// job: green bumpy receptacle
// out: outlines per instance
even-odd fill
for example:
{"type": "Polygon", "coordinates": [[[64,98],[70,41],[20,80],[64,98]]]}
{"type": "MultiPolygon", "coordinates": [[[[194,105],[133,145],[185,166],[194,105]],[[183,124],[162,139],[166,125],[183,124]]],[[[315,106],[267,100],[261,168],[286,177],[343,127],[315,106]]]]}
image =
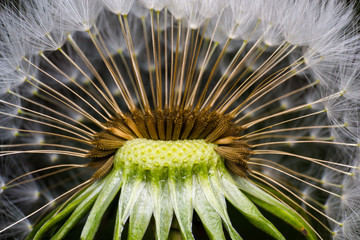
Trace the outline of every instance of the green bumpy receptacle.
{"type": "Polygon", "coordinates": [[[130,168],[138,168],[138,169],[151,171],[151,175],[159,171],[163,172],[164,168],[173,169],[181,169],[185,171],[190,171],[194,165],[208,167],[217,166],[221,161],[221,157],[214,149],[217,145],[205,142],[205,140],[188,140],[168,141],[141,139],[134,139],[125,143],[117,152],[114,159],[114,168],[118,169],[119,167],[130,168]]]}
{"type": "Polygon", "coordinates": [[[310,227],[299,214],[253,184],[247,179],[231,175],[224,166],[224,159],[214,150],[217,145],[201,140],[189,140],[167,141],[140,139],[135,139],[126,142],[115,154],[112,171],[105,177],[96,181],[86,189],[70,200],[61,211],[54,211],[38,224],[30,234],[27,239],[50,239],[64,239],[77,222],[89,213],[81,234],[81,239],[93,239],[97,233],[105,212],[120,190],[113,239],[120,239],[126,222],[129,220],[128,239],[142,239],[153,215],[155,222],[155,230],[156,239],[167,239],[174,214],[179,225],[183,239],[193,239],[192,230],[192,217],[195,209],[210,239],[226,239],[222,228],[226,229],[232,239],[242,239],[232,225],[228,213],[225,199],[232,203],[249,222],[275,239],[285,239],[271,222],[262,215],[254,203],[282,219],[299,231],[305,233],[307,239],[316,239],[316,236],[310,227]]]}

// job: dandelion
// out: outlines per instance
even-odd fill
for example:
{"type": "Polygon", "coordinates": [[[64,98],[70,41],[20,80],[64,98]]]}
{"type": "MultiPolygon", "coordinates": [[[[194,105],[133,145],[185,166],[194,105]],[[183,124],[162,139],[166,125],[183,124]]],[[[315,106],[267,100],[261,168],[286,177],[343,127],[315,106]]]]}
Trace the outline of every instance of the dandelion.
{"type": "Polygon", "coordinates": [[[289,239],[301,236],[305,239],[360,239],[359,150],[359,40],[352,5],[336,0],[323,1],[177,0],[62,0],[56,1],[32,0],[2,4],[0,16],[0,134],[1,138],[0,165],[0,237],[12,239],[93,239],[97,236],[118,239],[127,235],[129,239],[153,238],[214,239],[250,239],[257,235],[251,229],[260,229],[262,238],[289,239]],[[236,223],[239,217],[244,219],[240,225],[236,223]]]}

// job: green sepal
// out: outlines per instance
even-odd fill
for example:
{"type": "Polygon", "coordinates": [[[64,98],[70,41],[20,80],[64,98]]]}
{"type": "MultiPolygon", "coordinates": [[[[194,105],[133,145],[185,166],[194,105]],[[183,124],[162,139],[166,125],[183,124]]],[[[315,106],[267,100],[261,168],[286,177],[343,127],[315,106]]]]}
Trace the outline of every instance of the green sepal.
{"type": "Polygon", "coordinates": [[[190,239],[194,239],[192,232],[192,218],[193,214],[192,197],[192,178],[191,169],[184,169],[171,168],[169,171],[169,181],[170,191],[172,199],[173,204],[173,208],[176,216],[184,239],[186,240],[190,239]]]}
{"type": "Polygon", "coordinates": [[[213,168],[209,170],[204,166],[201,167],[199,167],[199,171],[197,175],[199,183],[207,199],[222,219],[229,234],[232,239],[238,239],[238,240],[242,239],[241,237],[233,227],[231,223],[230,219],[227,213],[226,203],[223,193],[222,195],[222,190],[216,175],[217,168],[213,168]]]}
{"type": "Polygon", "coordinates": [[[63,239],[66,235],[85,214],[89,212],[91,207],[92,207],[100,192],[104,184],[104,181],[101,181],[101,185],[100,183],[96,188],[96,189],[92,190],[91,194],[87,196],[87,198],[82,201],[77,207],[68,219],[62,226],[60,230],[50,239],[55,240],[63,239]]]}
{"type": "Polygon", "coordinates": [[[41,227],[56,213],[61,206],[59,206],[57,207],[49,213],[43,218],[42,218],[40,222],[39,222],[34,226],[32,230],[27,236],[25,240],[33,240],[35,236],[41,227]]]}
{"type": "Polygon", "coordinates": [[[33,238],[35,240],[39,240],[43,238],[44,234],[50,230],[53,226],[66,217],[85,199],[89,196],[94,189],[100,184],[98,183],[94,183],[91,185],[80,194],[68,203],[64,209],[57,213],[58,210],[54,211],[52,215],[38,230],[33,238]]]}
{"type": "Polygon", "coordinates": [[[234,206],[243,214],[243,216],[247,218],[249,222],[253,224],[256,227],[278,240],[285,240],[284,236],[280,233],[272,223],[264,217],[258,209],[238,188],[230,175],[226,172],[221,172],[219,178],[221,178],[220,182],[222,186],[223,191],[226,197],[232,204],[234,206]]]}
{"type": "Polygon", "coordinates": [[[153,203],[151,195],[149,189],[149,184],[146,184],[145,188],[144,188],[134,205],[131,212],[130,217],[129,226],[128,239],[131,240],[143,239],[143,237],[147,229],[152,216],[153,210],[153,203]]]}
{"type": "Polygon", "coordinates": [[[122,179],[122,172],[118,169],[114,168],[112,172],[106,176],[106,182],[97,199],[94,205],[91,210],[81,234],[81,239],[88,240],[93,239],[100,225],[103,215],[110,204],[115,197],[121,187],[122,179]]]}
{"type": "Polygon", "coordinates": [[[160,240],[165,239],[168,237],[171,226],[173,215],[173,209],[171,200],[170,187],[167,179],[168,175],[167,168],[164,168],[161,172],[152,174],[150,177],[150,183],[152,199],[154,200],[154,213],[156,232],[156,239],[160,240]]]}
{"type": "Polygon", "coordinates": [[[122,187],[118,204],[118,209],[116,218],[114,234],[113,239],[120,239],[124,226],[124,225],[127,220],[134,205],[145,185],[144,177],[143,172],[139,171],[135,168],[131,168],[127,167],[125,171],[123,179],[122,187]]]}
{"type": "Polygon", "coordinates": [[[223,230],[222,221],[220,216],[207,199],[203,191],[199,185],[197,178],[195,178],[194,181],[198,182],[194,184],[194,208],[200,218],[203,225],[207,233],[209,238],[213,240],[225,240],[225,236],[223,230]]]}
{"type": "Polygon", "coordinates": [[[238,177],[234,177],[238,187],[244,192],[246,192],[250,200],[267,211],[278,217],[290,225],[295,229],[303,234],[306,239],[310,240],[314,240],[318,239],[316,234],[308,223],[304,219],[301,215],[291,208],[278,200],[246,179],[238,177]]]}

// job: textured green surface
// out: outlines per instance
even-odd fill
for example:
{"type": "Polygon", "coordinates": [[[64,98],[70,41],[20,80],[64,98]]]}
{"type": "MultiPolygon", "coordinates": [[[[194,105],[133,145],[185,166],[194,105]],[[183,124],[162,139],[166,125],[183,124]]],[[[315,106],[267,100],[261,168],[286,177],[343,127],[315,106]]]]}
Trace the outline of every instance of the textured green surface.
{"type": "Polygon", "coordinates": [[[215,144],[207,143],[203,140],[188,140],[168,141],[140,139],[133,139],[135,140],[128,141],[119,149],[115,156],[115,164],[126,164],[127,167],[130,164],[138,165],[141,169],[155,171],[164,167],[177,168],[182,169],[189,168],[191,169],[194,164],[203,164],[207,166],[214,166],[220,161],[220,157],[214,149],[215,144]]]}

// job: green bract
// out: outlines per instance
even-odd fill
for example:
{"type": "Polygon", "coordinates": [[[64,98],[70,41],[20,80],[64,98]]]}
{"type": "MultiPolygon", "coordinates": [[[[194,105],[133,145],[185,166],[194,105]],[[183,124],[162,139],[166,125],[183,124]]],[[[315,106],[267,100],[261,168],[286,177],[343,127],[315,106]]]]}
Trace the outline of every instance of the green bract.
{"type": "Polygon", "coordinates": [[[300,231],[309,239],[316,239],[314,233],[306,222],[293,210],[253,184],[247,179],[231,175],[224,166],[224,160],[214,149],[216,145],[200,140],[159,141],[143,139],[136,139],[128,141],[116,152],[112,171],[105,177],[95,182],[75,197],[62,209],[55,210],[46,220],[40,223],[28,237],[28,239],[43,239],[47,232],[60,222],[66,220],[60,229],[55,233],[51,239],[62,239],[71,229],[86,213],[90,212],[87,219],[81,235],[81,239],[93,239],[101,223],[104,214],[112,201],[118,201],[114,239],[120,239],[126,222],[130,217],[128,239],[142,239],[153,215],[155,218],[156,239],[167,239],[174,212],[184,239],[193,239],[192,230],[192,219],[194,209],[200,218],[208,234],[211,239],[225,239],[223,227],[227,230],[232,239],[242,239],[232,225],[227,212],[226,199],[233,204],[246,219],[260,229],[276,239],[285,239],[279,231],[260,212],[255,204],[274,214],[300,231]],[[115,198],[120,190],[119,200],[115,198]]]}

